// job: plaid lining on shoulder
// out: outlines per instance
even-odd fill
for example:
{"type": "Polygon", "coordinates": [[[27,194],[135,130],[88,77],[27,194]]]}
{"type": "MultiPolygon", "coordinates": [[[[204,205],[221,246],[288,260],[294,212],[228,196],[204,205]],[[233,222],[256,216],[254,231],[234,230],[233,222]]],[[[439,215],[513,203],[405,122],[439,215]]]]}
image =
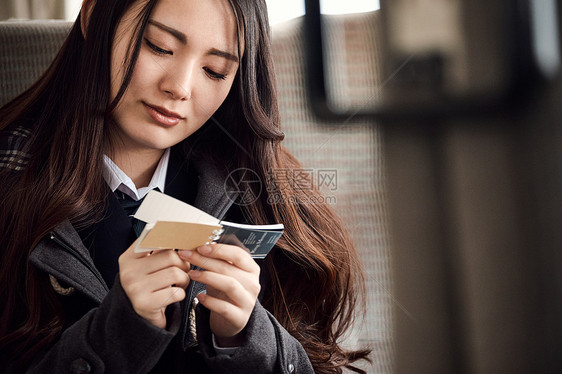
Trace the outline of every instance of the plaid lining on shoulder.
{"type": "Polygon", "coordinates": [[[14,171],[22,171],[29,161],[30,155],[22,150],[28,137],[31,135],[31,131],[23,126],[18,126],[12,129],[6,129],[0,133],[0,168],[10,169],[14,171]]]}

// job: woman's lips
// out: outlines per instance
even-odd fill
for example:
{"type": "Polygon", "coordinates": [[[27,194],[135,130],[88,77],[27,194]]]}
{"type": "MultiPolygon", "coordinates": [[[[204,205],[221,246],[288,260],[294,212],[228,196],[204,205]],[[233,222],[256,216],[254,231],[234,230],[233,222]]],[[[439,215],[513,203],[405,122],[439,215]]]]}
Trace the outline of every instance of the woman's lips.
{"type": "Polygon", "coordinates": [[[144,104],[150,117],[151,117],[158,123],[169,127],[177,125],[182,119],[182,117],[175,113],[170,112],[162,108],[154,107],[147,104],[144,104]]]}

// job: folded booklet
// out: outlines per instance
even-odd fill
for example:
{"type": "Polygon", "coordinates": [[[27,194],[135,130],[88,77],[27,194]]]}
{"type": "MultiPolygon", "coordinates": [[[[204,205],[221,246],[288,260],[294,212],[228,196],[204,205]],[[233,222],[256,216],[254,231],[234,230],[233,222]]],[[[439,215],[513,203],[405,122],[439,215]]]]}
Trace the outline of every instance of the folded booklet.
{"type": "Polygon", "coordinates": [[[141,204],[134,217],[147,223],[138,240],[134,252],[144,252],[161,249],[175,249],[192,250],[202,245],[214,243],[223,243],[236,245],[248,250],[253,258],[265,258],[282,234],[284,229],[283,224],[262,225],[253,225],[239,224],[220,220],[192,206],[174,198],[156,191],[150,191],[141,204]]]}

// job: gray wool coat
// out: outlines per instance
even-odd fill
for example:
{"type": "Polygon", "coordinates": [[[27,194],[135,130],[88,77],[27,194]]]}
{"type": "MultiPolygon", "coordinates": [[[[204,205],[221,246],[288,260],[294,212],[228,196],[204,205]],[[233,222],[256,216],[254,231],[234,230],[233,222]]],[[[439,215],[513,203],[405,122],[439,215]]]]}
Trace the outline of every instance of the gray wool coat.
{"type": "MultiPolygon", "coordinates": [[[[50,275],[51,282],[59,294],[68,321],[59,339],[48,349],[38,355],[28,368],[27,373],[129,373],[133,374],[152,373],[313,373],[312,366],[301,344],[285,330],[267,310],[257,301],[246,328],[245,341],[232,355],[217,354],[213,347],[209,325],[209,311],[200,305],[193,308],[193,298],[204,286],[193,281],[188,287],[186,300],[167,307],[168,325],[166,329],[157,328],[136,314],[117,277],[109,289],[77,232],[70,222],[66,221],[53,229],[50,235],[43,239],[33,251],[30,258],[31,263],[42,271],[50,275]],[[190,328],[194,317],[196,322],[196,337],[190,328]]],[[[226,193],[224,186],[225,176],[207,164],[198,164],[199,179],[195,206],[221,219],[231,209],[233,198],[226,193]]],[[[11,359],[0,353],[0,372],[14,372],[9,368],[11,359]]]]}

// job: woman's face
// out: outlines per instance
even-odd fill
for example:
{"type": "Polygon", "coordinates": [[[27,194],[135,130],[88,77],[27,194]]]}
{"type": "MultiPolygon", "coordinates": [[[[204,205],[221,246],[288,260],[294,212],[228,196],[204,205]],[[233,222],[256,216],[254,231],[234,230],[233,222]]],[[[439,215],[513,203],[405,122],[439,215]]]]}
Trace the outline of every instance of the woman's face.
{"type": "MultiPolygon", "coordinates": [[[[144,35],[142,46],[129,86],[114,112],[117,131],[116,147],[124,146],[127,151],[154,149],[162,150],[178,143],[189,136],[202,126],[220,106],[230,90],[238,68],[238,46],[235,16],[227,0],[160,0],[154,8],[144,35]]],[[[126,12],[118,27],[112,50],[111,81],[111,99],[115,98],[120,87],[125,69],[124,62],[139,10],[147,1],[142,0],[126,12]]]]}

